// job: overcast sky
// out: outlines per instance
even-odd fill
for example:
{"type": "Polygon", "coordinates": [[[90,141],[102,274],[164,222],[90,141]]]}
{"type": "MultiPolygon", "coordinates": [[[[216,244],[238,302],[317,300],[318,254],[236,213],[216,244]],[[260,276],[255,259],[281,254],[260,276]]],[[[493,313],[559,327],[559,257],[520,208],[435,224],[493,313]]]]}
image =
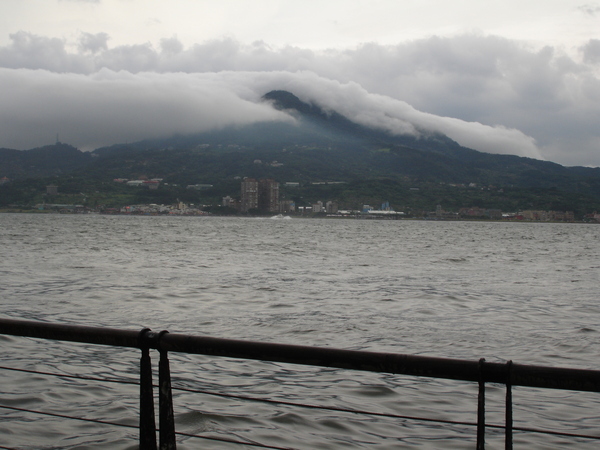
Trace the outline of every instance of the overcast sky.
{"type": "Polygon", "coordinates": [[[116,143],[258,121],[291,121],[290,117],[259,101],[261,96],[272,89],[288,89],[303,99],[340,112],[355,121],[398,133],[418,133],[417,129],[441,131],[465,146],[487,152],[516,154],[571,165],[600,166],[600,2],[571,0],[218,0],[1,0],[0,5],[0,147],[27,149],[61,140],[86,150],[116,143]]]}

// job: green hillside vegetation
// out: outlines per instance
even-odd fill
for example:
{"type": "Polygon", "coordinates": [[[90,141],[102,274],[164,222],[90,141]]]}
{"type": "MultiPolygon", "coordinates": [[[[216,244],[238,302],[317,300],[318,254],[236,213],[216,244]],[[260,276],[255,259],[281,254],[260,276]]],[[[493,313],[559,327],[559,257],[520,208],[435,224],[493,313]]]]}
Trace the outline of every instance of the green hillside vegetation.
{"type": "Polygon", "coordinates": [[[433,210],[439,203],[447,212],[474,206],[511,212],[528,209],[574,211],[578,217],[600,210],[600,168],[566,167],[554,163],[509,155],[488,154],[462,147],[444,135],[422,132],[420,136],[395,136],[354,123],[336,112],[325,112],[316,106],[303,103],[290,92],[274,91],[265,95],[265,100],[295,116],[297,123],[262,123],[241,127],[232,127],[194,135],[178,136],[110,146],[87,153],[62,143],[25,151],[0,149],[0,177],[8,177],[11,181],[0,186],[0,207],[19,205],[30,208],[40,203],[74,203],[96,208],[101,207],[112,208],[132,204],[171,204],[179,201],[201,205],[219,205],[225,195],[239,199],[241,182],[244,177],[273,179],[281,183],[281,198],[295,201],[299,207],[319,201],[336,201],[341,209],[359,209],[365,203],[376,207],[388,200],[394,209],[415,212],[433,210]],[[157,191],[115,182],[117,178],[132,180],[158,178],[162,180],[157,191]],[[45,194],[48,184],[58,185],[59,196],[49,196],[45,194]],[[187,189],[188,185],[213,185],[203,190],[187,189]],[[299,187],[287,187],[288,183],[299,183],[299,187]]]}
{"type": "Polygon", "coordinates": [[[242,177],[272,178],[280,182],[282,199],[294,200],[298,206],[308,206],[317,201],[336,201],[341,209],[360,209],[365,203],[376,207],[388,200],[394,209],[418,215],[423,211],[433,210],[440,203],[446,211],[457,211],[461,208],[474,206],[512,212],[529,209],[574,211],[578,217],[600,209],[600,197],[593,195],[597,180],[558,174],[551,177],[540,176],[537,187],[528,177],[532,174],[499,174],[489,170],[480,172],[477,168],[459,168],[443,159],[428,164],[416,150],[402,151],[392,148],[347,152],[314,148],[289,148],[278,150],[250,150],[207,148],[191,150],[147,150],[123,149],[112,154],[93,158],[91,163],[69,175],[15,180],[0,187],[0,206],[19,205],[31,208],[40,203],[80,204],[92,208],[114,208],[132,204],[173,204],[178,201],[199,205],[220,205],[224,196],[239,198],[242,177]],[[136,179],[163,178],[157,191],[116,182],[115,178],[136,179]],[[48,184],[58,185],[59,195],[49,196],[45,194],[48,184]],[[187,185],[206,184],[214,187],[202,190],[188,189],[187,185]],[[300,183],[300,187],[287,187],[286,182],[300,183]],[[335,182],[331,184],[312,184],[324,182],[335,182]]]}

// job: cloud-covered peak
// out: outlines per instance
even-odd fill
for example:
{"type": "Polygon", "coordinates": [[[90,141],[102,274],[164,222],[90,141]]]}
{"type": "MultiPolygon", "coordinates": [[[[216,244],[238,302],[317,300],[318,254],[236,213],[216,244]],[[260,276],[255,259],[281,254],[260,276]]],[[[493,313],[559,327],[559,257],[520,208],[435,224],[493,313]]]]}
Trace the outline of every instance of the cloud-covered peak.
{"type": "Polygon", "coordinates": [[[294,120],[290,116],[259,101],[262,95],[274,89],[286,90],[326,110],[335,111],[360,124],[398,134],[417,134],[419,129],[441,132],[464,146],[487,152],[512,154],[552,160],[567,165],[600,165],[598,150],[600,111],[600,89],[597,43],[594,39],[582,46],[580,62],[555,47],[532,48],[504,38],[468,33],[451,38],[433,37],[394,45],[364,44],[353,49],[317,51],[290,46],[275,48],[260,40],[246,45],[228,37],[186,47],[174,36],[161,40],[157,48],[150,43],[111,46],[108,33],[81,33],[75,43],[21,31],[10,35],[10,44],[0,48],[0,75],[10,108],[2,108],[0,125],[1,147],[28,148],[45,144],[59,131],[64,140],[86,149],[108,144],[176,133],[199,132],[210,128],[268,120],[294,120]]]}

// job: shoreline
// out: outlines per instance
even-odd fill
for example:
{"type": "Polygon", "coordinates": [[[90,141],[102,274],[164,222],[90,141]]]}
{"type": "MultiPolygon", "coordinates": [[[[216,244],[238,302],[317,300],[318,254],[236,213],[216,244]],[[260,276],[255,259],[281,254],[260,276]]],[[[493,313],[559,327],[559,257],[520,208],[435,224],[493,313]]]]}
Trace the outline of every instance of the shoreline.
{"type": "MultiPolygon", "coordinates": [[[[598,221],[590,220],[550,221],[508,218],[495,219],[493,218],[446,218],[424,217],[393,217],[375,216],[364,214],[340,215],[298,215],[288,214],[291,219],[297,218],[304,219],[329,219],[389,221],[416,221],[439,222],[482,222],[505,223],[543,223],[566,224],[598,224],[598,221]]],[[[247,218],[271,218],[272,214],[266,215],[229,215],[225,214],[221,215],[212,213],[196,214],[175,214],[145,213],[117,213],[113,212],[107,213],[94,211],[80,212],[53,211],[47,210],[10,208],[0,209],[0,214],[13,214],[70,215],[87,215],[120,216],[155,217],[224,217],[247,218]]]]}

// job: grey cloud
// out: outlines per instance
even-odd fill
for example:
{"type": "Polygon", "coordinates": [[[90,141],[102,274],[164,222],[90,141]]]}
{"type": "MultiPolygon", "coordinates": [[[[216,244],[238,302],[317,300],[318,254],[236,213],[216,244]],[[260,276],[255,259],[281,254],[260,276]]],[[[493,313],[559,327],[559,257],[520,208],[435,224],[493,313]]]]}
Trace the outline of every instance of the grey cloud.
{"type": "Polygon", "coordinates": [[[242,98],[216,77],[185,74],[162,75],[150,73],[133,74],[104,69],[93,75],[63,74],[23,69],[15,70],[0,69],[0,82],[6,92],[4,101],[12,107],[0,109],[0,134],[4,140],[2,145],[17,148],[30,148],[47,143],[58,131],[64,140],[87,150],[114,143],[154,137],[168,136],[177,133],[192,133],[230,125],[241,125],[254,122],[279,120],[292,121],[290,117],[264,104],[242,98]]]}
{"type": "Polygon", "coordinates": [[[122,70],[134,73],[149,71],[153,71],[158,64],[160,59],[160,55],[153,48],[150,43],[137,45],[127,46],[120,46],[101,53],[94,58],[94,63],[96,70],[100,70],[106,68],[117,71],[122,70]]]}
{"type": "Polygon", "coordinates": [[[102,36],[96,34],[97,51],[66,52],[64,41],[20,33],[11,36],[11,45],[0,49],[0,67],[38,69],[79,74],[93,86],[96,74],[126,71],[133,77],[163,79],[167,85],[176,73],[182,75],[172,98],[189,89],[200,89],[197,80],[220,84],[223,93],[230,90],[246,102],[257,102],[262,94],[274,88],[286,88],[327,108],[336,109],[357,121],[402,133],[415,131],[415,127],[443,131],[462,144],[483,151],[518,154],[549,159],[568,165],[600,165],[600,157],[597,153],[597,124],[600,120],[600,102],[591,100],[600,98],[600,85],[593,65],[599,56],[598,41],[592,39],[582,49],[584,60],[579,62],[551,47],[533,50],[517,42],[497,37],[471,34],[449,38],[436,37],[387,46],[369,43],[350,50],[313,51],[295,47],[273,48],[261,41],[246,45],[231,39],[214,40],[185,48],[176,37],[162,40],[158,49],[149,44],[104,48],[102,36]],[[569,145],[560,152],[561,145],[569,145]]]}
{"type": "Polygon", "coordinates": [[[591,64],[596,64],[600,63],[600,40],[596,39],[591,39],[581,48],[584,57],[584,61],[591,64]]]}
{"type": "Polygon", "coordinates": [[[176,55],[182,52],[184,48],[182,43],[175,37],[168,39],[162,39],[160,43],[161,49],[163,53],[170,55],[176,55]]]}
{"type": "Polygon", "coordinates": [[[84,32],[81,35],[79,45],[79,52],[89,52],[95,54],[101,51],[105,51],[108,49],[108,45],[109,35],[103,32],[94,34],[84,32]]]}
{"type": "Polygon", "coordinates": [[[586,4],[578,7],[578,10],[582,11],[584,13],[591,16],[594,16],[600,12],[600,6],[597,4],[586,4]]]}
{"type": "Polygon", "coordinates": [[[22,67],[35,69],[40,68],[57,71],[63,71],[68,65],[69,56],[66,51],[64,41],[56,38],[49,38],[37,36],[23,31],[8,35],[12,43],[9,47],[0,50],[0,59],[4,66],[17,68],[22,67]]]}
{"type": "Polygon", "coordinates": [[[93,61],[88,57],[78,54],[69,53],[66,48],[65,41],[55,38],[49,38],[22,31],[9,35],[10,40],[10,44],[4,48],[0,48],[0,67],[17,69],[21,68],[49,70],[55,72],[70,72],[83,73],[90,72],[94,67],[93,61]]]}
{"type": "MultiPolygon", "coordinates": [[[[517,129],[534,138],[543,155],[563,164],[574,165],[600,165],[597,146],[592,145],[599,133],[593,125],[581,130],[578,124],[587,123],[588,117],[600,122],[600,103],[588,101],[597,98],[600,92],[594,68],[576,61],[550,47],[534,51],[515,42],[495,37],[464,36],[459,39],[448,39],[454,43],[461,42],[459,55],[448,58],[437,57],[442,45],[437,38],[389,47],[376,46],[368,51],[358,50],[359,57],[347,57],[347,64],[341,68],[368,90],[404,100],[419,109],[440,116],[447,116],[498,127],[517,129]],[[562,136],[569,134],[577,128],[582,138],[579,145],[572,145],[574,141],[560,153],[556,151],[562,136]],[[359,60],[366,69],[353,71],[353,67],[359,60]]],[[[445,53],[452,54],[453,44],[445,53]]]]}
{"type": "Polygon", "coordinates": [[[89,149],[110,143],[169,135],[175,133],[192,133],[229,125],[236,125],[264,121],[294,121],[290,117],[259,101],[262,94],[271,89],[289,89],[298,94],[302,99],[345,114],[352,120],[400,134],[417,134],[415,126],[422,129],[443,131],[451,137],[467,144],[475,144],[481,149],[495,151],[510,142],[512,152],[534,157],[539,156],[530,138],[515,130],[498,129],[455,119],[443,118],[420,112],[404,102],[369,93],[356,83],[343,83],[322,78],[312,72],[231,72],[196,74],[169,74],[116,72],[104,69],[93,75],[61,75],[44,71],[1,69],[0,80],[9,93],[8,100],[15,107],[0,113],[0,132],[8,141],[22,141],[26,135],[32,147],[35,139],[47,139],[57,131],[78,145],[89,149]],[[16,124],[14,117],[22,118],[16,124]]]}

